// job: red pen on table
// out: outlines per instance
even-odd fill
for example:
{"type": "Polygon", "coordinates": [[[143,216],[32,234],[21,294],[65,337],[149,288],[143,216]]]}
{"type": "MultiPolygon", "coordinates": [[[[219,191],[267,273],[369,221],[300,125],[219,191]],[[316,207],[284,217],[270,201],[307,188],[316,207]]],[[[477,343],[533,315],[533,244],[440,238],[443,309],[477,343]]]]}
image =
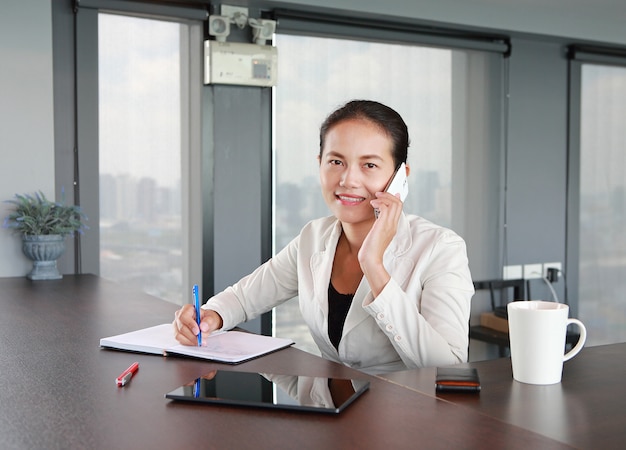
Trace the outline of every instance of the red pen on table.
{"type": "Polygon", "coordinates": [[[139,366],[138,362],[134,362],[132,365],[119,375],[116,379],[116,383],[118,387],[122,387],[129,383],[131,379],[136,373],[138,370],[139,366]]]}

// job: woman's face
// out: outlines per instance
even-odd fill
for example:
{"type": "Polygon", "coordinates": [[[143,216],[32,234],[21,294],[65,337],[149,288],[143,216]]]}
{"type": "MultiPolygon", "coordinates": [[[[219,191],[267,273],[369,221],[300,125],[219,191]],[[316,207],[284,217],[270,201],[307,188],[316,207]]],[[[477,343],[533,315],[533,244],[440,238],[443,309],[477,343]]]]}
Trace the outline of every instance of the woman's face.
{"type": "Polygon", "coordinates": [[[394,172],[395,166],[392,154],[393,142],[378,126],[369,121],[361,119],[350,119],[338,123],[328,131],[320,160],[320,179],[323,196],[332,213],[343,223],[356,223],[374,220],[374,212],[370,202],[377,192],[383,191],[394,172]]]}

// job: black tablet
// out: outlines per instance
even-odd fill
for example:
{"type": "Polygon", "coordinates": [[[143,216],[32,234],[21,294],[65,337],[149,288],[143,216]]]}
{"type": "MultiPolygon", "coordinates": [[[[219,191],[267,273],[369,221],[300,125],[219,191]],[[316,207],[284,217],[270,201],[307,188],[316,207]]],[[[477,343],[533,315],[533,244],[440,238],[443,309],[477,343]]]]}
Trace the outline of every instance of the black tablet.
{"type": "Polygon", "coordinates": [[[211,372],[166,394],[166,399],[198,403],[281,409],[336,414],[341,412],[361,395],[369,389],[369,381],[361,379],[328,378],[305,376],[269,374],[218,370],[211,372]]]}

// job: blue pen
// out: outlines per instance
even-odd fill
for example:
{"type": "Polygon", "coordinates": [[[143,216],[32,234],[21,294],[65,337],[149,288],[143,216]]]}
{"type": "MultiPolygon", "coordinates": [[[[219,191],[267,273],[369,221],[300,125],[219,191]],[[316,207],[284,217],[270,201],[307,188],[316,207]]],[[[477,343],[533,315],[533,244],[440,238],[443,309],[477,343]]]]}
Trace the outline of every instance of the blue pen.
{"type": "MultiPolygon", "coordinates": [[[[196,323],[197,321],[198,326],[200,326],[201,319],[200,318],[200,300],[199,295],[198,284],[194,285],[192,290],[194,302],[196,318],[196,323]]],[[[198,332],[197,338],[198,342],[198,346],[201,346],[202,342],[201,331],[198,332]]]]}
{"type": "Polygon", "coordinates": [[[195,398],[199,398],[200,397],[201,387],[201,378],[197,378],[194,383],[194,387],[193,392],[195,398]]]}

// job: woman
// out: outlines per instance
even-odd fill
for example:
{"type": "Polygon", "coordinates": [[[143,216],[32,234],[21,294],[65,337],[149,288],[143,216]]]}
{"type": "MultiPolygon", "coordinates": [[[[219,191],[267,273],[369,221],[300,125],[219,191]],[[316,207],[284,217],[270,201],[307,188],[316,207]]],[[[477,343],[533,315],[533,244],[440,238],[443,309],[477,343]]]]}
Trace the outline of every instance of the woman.
{"type": "Polygon", "coordinates": [[[205,333],[224,328],[229,329],[261,314],[297,295],[302,314],[323,357],[371,373],[377,373],[421,367],[459,363],[467,360],[470,301],[474,292],[464,241],[453,232],[419,217],[403,214],[400,198],[384,191],[396,168],[406,161],[409,142],[407,126],[397,112],[377,102],[358,100],[348,103],[331,114],[322,125],[320,132],[319,170],[322,194],[333,215],[309,222],[297,237],[274,257],[237,283],[211,298],[202,308],[200,328],[196,325],[193,305],[186,305],[177,312],[174,324],[176,339],[183,344],[196,345],[199,330],[205,333]]]}

